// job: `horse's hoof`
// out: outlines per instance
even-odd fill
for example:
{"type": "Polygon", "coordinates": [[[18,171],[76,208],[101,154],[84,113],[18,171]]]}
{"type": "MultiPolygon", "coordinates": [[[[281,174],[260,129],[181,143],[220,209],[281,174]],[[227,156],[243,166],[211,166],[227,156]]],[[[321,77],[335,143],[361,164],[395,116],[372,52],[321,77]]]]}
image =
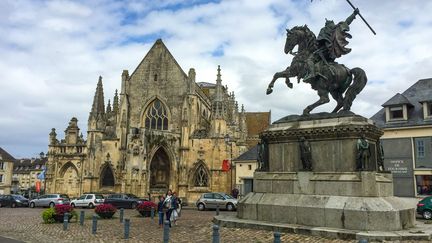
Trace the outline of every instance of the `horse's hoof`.
{"type": "Polygon", "coordinates": [[[268,88],[266,92],[267,95],[271,94],[273,91],[271,88],[268,88]]]}
{"type": "Polygon", "coordinates": [[[292,89],[293,88],[293,84],[291,83],[287,83],[287,86],[292,89]]]}

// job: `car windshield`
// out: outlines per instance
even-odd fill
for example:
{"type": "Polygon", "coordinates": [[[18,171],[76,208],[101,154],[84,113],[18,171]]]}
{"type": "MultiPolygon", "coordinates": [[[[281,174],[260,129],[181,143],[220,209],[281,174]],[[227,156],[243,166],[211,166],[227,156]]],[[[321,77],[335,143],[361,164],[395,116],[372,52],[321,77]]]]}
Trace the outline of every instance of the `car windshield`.
{"type": "Polygon", "coordinates": [[[103,195],[95,195],[96,197],[96,199],[104,199],[103,195]]]}
{"type": "Polygon", "coordinates": [[[222,195],[227,199],[235,199],[230,195],[226,194],[222,195]]]}
{"type": "Polygon", "coordinates": [[[64,194],[61,194],[60,197],[62,198],[69,199],[68,195],[64,194]]]}
{"type": "Polygon", "coordinates": [[[21,195],[13,195],[13,198],[17,200],[28,200],[26,198],[21,195]]]}
{"type": "Polygon", "coordinates": [[[126,194],[127,197],[132,198],[138,198],[138,197],[132,194],[126,194]]]}

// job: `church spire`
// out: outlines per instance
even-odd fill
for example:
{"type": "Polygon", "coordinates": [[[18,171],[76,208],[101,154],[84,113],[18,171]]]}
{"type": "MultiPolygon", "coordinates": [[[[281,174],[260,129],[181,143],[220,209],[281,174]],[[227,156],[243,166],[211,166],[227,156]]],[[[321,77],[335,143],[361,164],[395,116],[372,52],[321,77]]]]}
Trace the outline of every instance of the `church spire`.
{"type": "Polygon", "coordinates": [[[216,86],[215,96],[212,105],[212,110],[215,117],[216,118],[222,118],[225,114],[226,111],[223,96],[223,89],[221,77],[221,72],[220,65],[218,65],[217,73],[216,86]]]}
{"type": "Polygon", "coordinates": [[[107,114],[111,113],[112,110],[111,107],[110,99],[108,99],[108,103],[106,108],[106,112],[107,114]]]}
{"type": "Polygon", "coordinates": [[[113,105],[112,103],[114,114],[118,114],[119,106],[118,92],[116,88],[115,93],[113,100],[113,105]]]}
{"type": "Polygon", "coordinates": [[[100,75],[99,78],[97,85],[96,91],[94,97],[91,113],[91,116],[96,116],[99,114],[105,114],[104,101],[103,86],[102,82],[102,78],[100,75]]]}

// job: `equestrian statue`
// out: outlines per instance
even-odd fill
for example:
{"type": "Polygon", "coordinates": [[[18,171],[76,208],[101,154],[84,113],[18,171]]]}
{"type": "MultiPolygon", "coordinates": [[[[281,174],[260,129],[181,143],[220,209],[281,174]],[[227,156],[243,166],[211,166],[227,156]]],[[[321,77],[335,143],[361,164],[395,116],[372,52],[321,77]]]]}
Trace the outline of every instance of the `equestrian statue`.
{"type": "Polygon", "coordinates": [[[353,7],[354,11],[347,19],[336,24],[331,20],[326,20],[325,26],[320,31],[318,37],[309,29],[307,25],[301,26],[296,26],[288,30],[284,49],[285,54],[293,54],[292,64],[283,71],[275,73],[267,89],[267,94],[272,93],[275,81],[280,78],[285,78],[288,87],[292,89],[293,85],[290,81],[289,77],[297,77],[298,84],[300,80],[311,85],[312,89],[316,90],[320,98],[314,103],[306,107],[303,111],[303,115],[308,115],[313,109],[330,101],[329,94],[336,100],[337,104],[332,113],[340,111],[349,111],[353,101],[366,85],[367,81],[366,73],[359,67],[349,69],[345,65],[337,63],[335,59],[350,53],[351,49],[346,47],[348,43],[347,39],[352,37],[348,32],[349,26],[358,14],[364,20],[360,14],[358,9],[353,7]],[[296,54],[292,52],[295,46],[298,46],[296,54]]]}

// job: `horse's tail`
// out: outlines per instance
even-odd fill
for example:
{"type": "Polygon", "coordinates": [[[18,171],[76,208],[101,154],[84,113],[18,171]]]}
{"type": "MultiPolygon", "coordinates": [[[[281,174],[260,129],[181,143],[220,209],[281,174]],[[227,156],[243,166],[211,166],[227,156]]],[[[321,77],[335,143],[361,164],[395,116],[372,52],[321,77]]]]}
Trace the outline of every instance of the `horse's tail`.
{"type": "Polygon", "coordinates": [[[353,101],[356,97],[363,89],[365,86],[367,82],[367,77],[365,71],[362,69],[357,67],[350,70],[352,75],[354,75],[353,82],[348,88],[348,90],[346,91],[343,103],[343,110],[350,110],[353,101]]]}

